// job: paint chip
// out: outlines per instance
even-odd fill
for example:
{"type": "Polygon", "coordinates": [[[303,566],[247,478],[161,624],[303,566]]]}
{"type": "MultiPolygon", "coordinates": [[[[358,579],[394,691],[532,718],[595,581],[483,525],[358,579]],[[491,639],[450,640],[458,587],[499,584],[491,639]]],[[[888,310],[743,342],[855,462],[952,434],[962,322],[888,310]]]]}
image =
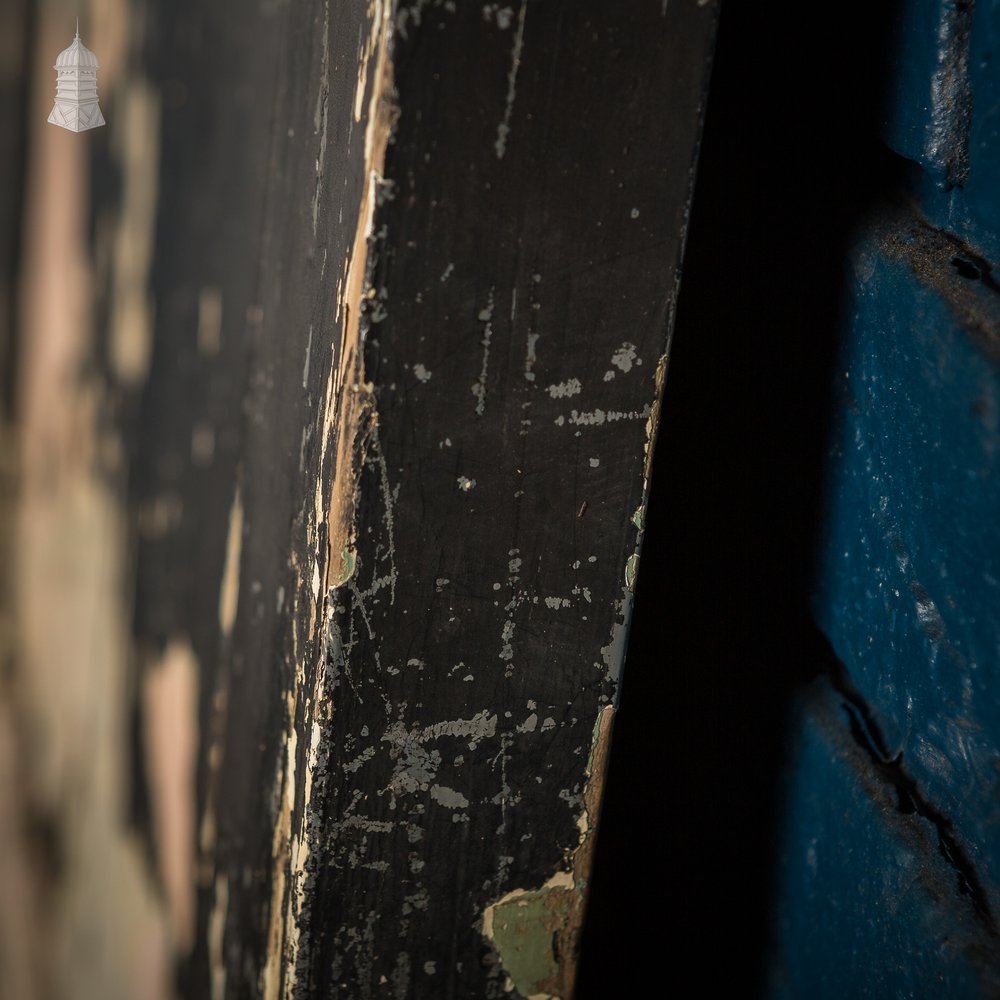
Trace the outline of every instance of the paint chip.
{"type": "Polygon", "coordinates": [[[453,809],[460,808],[467,808],[470,804],[469,800],[459,792],[450,788],[436,784],[430,787],[430,794],[432,798],[441,805],[447,808],[453,809]]]}
{"type": "Polygon", "coordinates": [[[642,364],[637,359],[636,349],[635,345],[625,341],[613,354],[610,363],[624,373],[630,372],[634,364],[642,364]]]}
{"type": "Polygon", "coordinates": [[[561,383],[549,385],[546,390],[552,399],[570,397],[578,394],[582,392],[582,385],[579,379],[573,378],[561,383]]]}

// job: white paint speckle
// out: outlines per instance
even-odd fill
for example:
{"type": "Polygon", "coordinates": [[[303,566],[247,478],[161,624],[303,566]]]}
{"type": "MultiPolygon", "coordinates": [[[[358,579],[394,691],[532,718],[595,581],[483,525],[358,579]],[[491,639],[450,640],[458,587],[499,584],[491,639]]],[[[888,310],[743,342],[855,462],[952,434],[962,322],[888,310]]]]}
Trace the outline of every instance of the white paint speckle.
{"type": "Polygon", "coordinates": [[[508,619],[504,624],[501,635],[502,646],[499,658],[504,661],[509,662],[513,659],[513,640],[515,629],[514,620],[508,619]]]}
{"type": "Polygon", "coordinates": [[[493,145],[498,159],[502,159],[506,149],[506,144],[510,131],[510,123],[514,101],[516,96],[516,80],[521,58],[527,0],[522,0],[518,15],[518,19],[511,56],[511,66],[507,76],[508,84],[503,117],[497,128],[497,137],[493,145]]]}
{"type": "Polygon", "coordinates": [[[306,390],[307,386],[310,367],[311,349],[314,329],[311,323],[309,329],[307,345],[304,362],[302,376],[302,388],[306,390]]]}
{"type": "Polygon", "coordinates": [[[485,324],[482,342],[483,351],[480,375],[476,382],[472,385],[471,390],[477,400],[475,411],[478,416],[482,416],[485,410],[485,404],[487,389],[487,380],[490,345],[492,337],[492,319],[495,301],[494,299],[495,289],[491,287],[486,307],[478,312],[478,320],[485,324]]]}
{"type": "Polygon", "coordinates": [[[582,389],[582,385],[579,379],[573,378],[561,383],[549,385],[546,390],[552,399],[570,397],[581,393],[582,389]]]}
{"type": "Polygon", "coordinates": [[[463,476],[458,476],[457,481],[458,485],[461,490],[468,492],[476,486],[476,480],[463,476]]]}
{"type": "Polygon", "coordinates": [[[630,372],[634,364],[641,364],[641,361],[637,361],[636,348],[634,344],[624,342],[613,354],[611,360],[612,365],[624,373],[630,372]]]}
{"type": "Polygon", "coordinates": [[[532,369],[537,359],[536,346],[540,335],[536,333],[529,333],[526,338],[525,379],[530,382],[534,382],[536,377],[532,369]]]}
{"type": "Polygon", "coordinates": [[[469,800],[461,793],[453,789],[436,784],[430,786],[430,794],[433,799],[441,805],[447,808],[453,809],[458,808],[467,808],[470,804],[469,800]]]}
{"type": "Polygon", "coordinates": [[[589,465],[591,468],[595,468],[599,467],[600,463],[600,459],[596,457],[591,457],[589,460],[589,465]]]}
{"type": "MultiPolygon", "coordinates": [[[[650,412],[648,404],[639,411],[605,411],[599,408],[591,411],[582,411],[572,410],[568,418],[569,424],[577,426],[599,426],[624,420],[643,420],[648,419],[650,412]]],[[[559,415],[553,422],[558,426],[564,426],[567,418],[563,415],[559,415]]]]}
{"type": "Polygon", "coordinates": [[[634,219],[638,218],[640,214],[639,209],[634,207],[631,209],[630,216],[633,220],[634,219]]]}
{"type": "Polygon", "coordinates": [[[421,382],[425,383],[430,380],[432,376],[432,372],[421,363],[414,364],[412,369],[414,374],[421,382]]]}

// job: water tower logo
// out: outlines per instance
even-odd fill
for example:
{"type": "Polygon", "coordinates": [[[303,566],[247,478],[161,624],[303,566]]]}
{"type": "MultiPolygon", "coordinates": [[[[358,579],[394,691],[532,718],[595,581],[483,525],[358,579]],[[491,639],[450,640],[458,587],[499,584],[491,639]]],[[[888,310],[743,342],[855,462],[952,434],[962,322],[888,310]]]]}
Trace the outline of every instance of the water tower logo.
{"type": "Polygon", "coordinates": [[[95,54],[83,45],[79,33],[79,24],[77,19],[77,33],[71,45],[58,55],[55,67],[57,74],[57,94],[48,122],[75,132],[79,132],[104,125],[105,121],[99,107],[96,76],[99,63],[95,54]]]}

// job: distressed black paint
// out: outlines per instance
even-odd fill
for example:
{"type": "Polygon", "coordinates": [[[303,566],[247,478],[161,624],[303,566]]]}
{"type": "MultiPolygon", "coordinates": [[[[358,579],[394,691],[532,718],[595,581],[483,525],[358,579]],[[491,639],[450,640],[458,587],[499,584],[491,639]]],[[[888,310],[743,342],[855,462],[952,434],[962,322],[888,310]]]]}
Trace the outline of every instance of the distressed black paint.
{"type": "Polygon", "coordinates": [[[578,842],[584,772],[597,713],[613,696],[623,648],[614,641],[628,614],[626,566],[638,538],[631,516],[643,501],[645,452],[686,215],[711,11],[685,27],[701,40],[695,45],[651,3],[643,16],[584,5],[528,4],[504,28],[477,9],[424,11],[419,29],[398,40],[395,62],[400,117],[385,169],[390,193],[378,213],[366,373],[375,385],[378,428],[360,486],[358,570],[340,600],[327,668],[335,678],[327,739],[329,794],[316,825],[323,867],[317,875],[308,976],[313,990],[332,980],[336,997],[364,996],[381,981],[387,996],[501,996],[504,977],[480,932],[484,909],[512,889],[536,889],[562,868],[578,842]]]}
{"type": "Polygon", "coordinates": [[[164,96],[163,158],[155,278],[158,340],[136,451],[138,508],[175,510],[173,519],[146,518],[138,565],[137,633],[144,644],[190,634],[202,668],[198,932],[183,983],[188,994],[427,997],[501,996],[507,972],[482,935],[484,910],[512,889],[534,890],[571,866],[586,818],[584,788],[598,713],[615,699],[636,564],[646,472],[679,267],[715,13],[712,7],[609,9],[604,4],[534,2],[508,8],[426,3],[394,11],[390,64],[398,117],[378,191],[362,299],[345,290],[363,198],[378,48],[368,6],[317,3],[245,17],[241,10],[175,5],[156,25],[155,79],[164,96]],[[340,369],[345,313],[362,309],[364,419],[348,428],[330,379],[340,369]],[[327,556],[330,490],[358,463],[353,544],[327,556]],[[338,436],[350,434],[351,462],[335,462],[338,436]]]}

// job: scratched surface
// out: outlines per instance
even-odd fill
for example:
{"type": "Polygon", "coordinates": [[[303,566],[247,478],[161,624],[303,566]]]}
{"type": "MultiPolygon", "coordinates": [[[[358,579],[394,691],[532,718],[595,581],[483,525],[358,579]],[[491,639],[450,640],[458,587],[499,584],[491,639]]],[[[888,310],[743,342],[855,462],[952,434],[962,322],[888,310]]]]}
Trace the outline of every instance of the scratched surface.
{"type": "Polygon", "coordinates": [[[623,12],[595,3],[459,4],[315,3],[265,6],[251,19],[236,5],[175,4],[155,22],[145,60],[163,96],[161,185],[154,278],[157,341],[135,446],[134,500],[140,515],[136,633],[143,646],[188,636],[199,664],[201,749],[198,777],[198,933],[181,981],[188,996],[436,997],[570,995],[603,761],[623,658],[643,520],[649,449],[663,380],[715,20],[714,5],[645,3],[623,12]]]}
{"type": "MultiPolygon", "coordinates": [[[[423,9],[419,23],[401,17],[394,62],[401,114],[386,164],[387,191],[377,213],[365,373],[375,386],[375,415],[359,491],[357,568],[337,594],[326,642],[332,701],[322,749],[328,792],[315,808],[318,867],[304,975],[314,989],[331,982],[334,996],[365,996],[366,984],[387,996],[499,996],[565,992],[550,955],[503,954],[501,905],[492,914],[495,950],[483,936],[486,909],[518,889],[533,894],[564,872],[573,885],[571,856],[588,830],[585,787],[597,716],[614,699],[622,659],[645,484],[644,462],[658,389],[686,209],[712,11],[687,12],[674,23],[654,3],[621,15],[594,6],[526,4],[509,11],[493,8],[423,9]],[[652,93],[668,94],[666,119],[652,93]]],[[[548,948],[567,901],[550,888],[553,911],[524,933],[548,948]]]]}

